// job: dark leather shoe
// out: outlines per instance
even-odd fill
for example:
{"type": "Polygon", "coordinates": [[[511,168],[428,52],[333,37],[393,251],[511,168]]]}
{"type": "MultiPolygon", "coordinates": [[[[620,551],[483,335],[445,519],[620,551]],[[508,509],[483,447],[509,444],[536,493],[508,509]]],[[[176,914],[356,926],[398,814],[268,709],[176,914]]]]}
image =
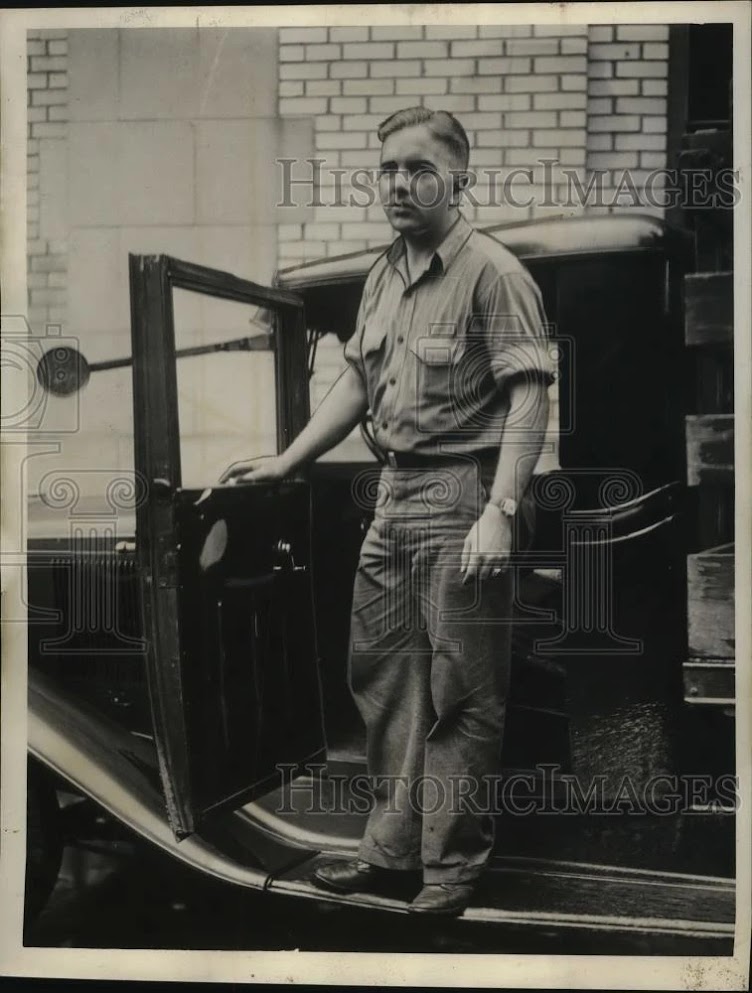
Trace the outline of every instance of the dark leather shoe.
{"type": "Polygon", "coordinates": [[[394,874],[390,870],[370,864],[360,859],[356,859],[346,862],[337,862],[319,866],[312,875],[311,879],[315,885],[325,889],[341,893],[367,892],[384,887],[385,882],[394,874]]]}
{"type": "Polygon", "coordinates": [[[469,883],[452,883],[426,884],[408,908],[409,913],[454,916],[462,914],[471,901],[476,885],[473,881],[469,883]]]}

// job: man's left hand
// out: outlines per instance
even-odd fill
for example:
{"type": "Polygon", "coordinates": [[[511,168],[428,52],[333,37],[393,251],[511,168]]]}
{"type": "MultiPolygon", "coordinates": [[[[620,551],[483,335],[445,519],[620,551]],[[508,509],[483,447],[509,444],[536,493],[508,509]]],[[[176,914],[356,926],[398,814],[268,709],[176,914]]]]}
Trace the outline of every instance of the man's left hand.
{"type": "Polygon", "coordinates": [[[460,568],[463,584],[477,576],[481,581],[498,572],[504,572],[508,568],[512,545],[512,519],[502,513],[496,505],[488,504],[480,517],[471,528],[464,541],[460,568]]]}

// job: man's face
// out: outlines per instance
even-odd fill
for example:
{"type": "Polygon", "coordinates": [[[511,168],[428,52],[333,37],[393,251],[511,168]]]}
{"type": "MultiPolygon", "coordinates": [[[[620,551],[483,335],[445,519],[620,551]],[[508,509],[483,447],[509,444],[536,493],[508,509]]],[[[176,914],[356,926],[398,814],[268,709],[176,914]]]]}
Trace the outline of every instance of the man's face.
{"type": "Polygon", "coordinates": [[[424,124],[404,128],[388,136],[382,146],[379,187],[380,198],[388,220],[397,232],[418,237],[442,231],[446,228],[453,194],[453,174],[457,174],[458,166],[449,149],[434,137],[424,124]]]}

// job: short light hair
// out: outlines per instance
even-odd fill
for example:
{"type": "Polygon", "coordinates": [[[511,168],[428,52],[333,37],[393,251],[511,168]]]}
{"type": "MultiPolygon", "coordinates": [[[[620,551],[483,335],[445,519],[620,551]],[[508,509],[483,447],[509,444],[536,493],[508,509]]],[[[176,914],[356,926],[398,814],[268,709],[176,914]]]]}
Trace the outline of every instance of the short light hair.
{"type": "Polygon", "coordinates": [[[458,120],[449,112],[441,110],[434,111],[427,108],[418,106],[399,110],[382,122],[377,129],[378,139],[383,143],[388,136],[405,128],[420,125],[426,125],[433,136],[450,150],[454,158],[462,169],[466,169],[469,161],[469,141],[465,130],[458,120]]]}

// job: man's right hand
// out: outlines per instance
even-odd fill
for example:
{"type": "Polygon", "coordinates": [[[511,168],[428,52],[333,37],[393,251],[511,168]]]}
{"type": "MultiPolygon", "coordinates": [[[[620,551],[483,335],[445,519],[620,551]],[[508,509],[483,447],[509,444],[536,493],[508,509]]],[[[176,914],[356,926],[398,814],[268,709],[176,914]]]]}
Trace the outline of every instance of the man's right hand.
{"type": "Polygon", "coordinates": [[[281,456],[270,456],[234,463],[226,469],[220,478],[220,484],[227,483],[231,485],[242,483],[276,482],[290,474],[290,470],[281,456]]]}

